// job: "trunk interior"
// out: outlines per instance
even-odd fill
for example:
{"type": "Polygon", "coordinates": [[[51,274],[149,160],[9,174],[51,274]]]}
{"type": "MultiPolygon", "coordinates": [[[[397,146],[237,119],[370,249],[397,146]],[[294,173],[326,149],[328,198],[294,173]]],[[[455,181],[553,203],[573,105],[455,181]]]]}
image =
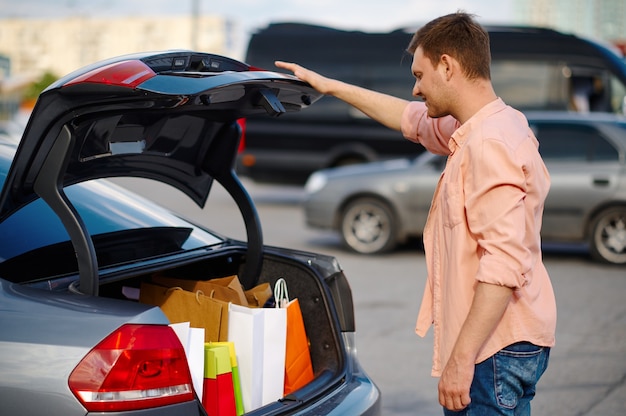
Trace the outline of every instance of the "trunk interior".
{"type": "MultiPolygon", "coordinates": [[[[346,358],[339,352],[344,350],[338,326],[343,325],[335,320],[332,308],[334,298],[341,295],[332,288],[321,284],[323,278],[312,267],[281,255],[264,253],[261,275],[256,282],[240,282],[245,290],[268,281],[273,289],[276,280],[282,277],[286,280],[290,299],[298,298],[300,305],[307,334],[310,344],[310,350],[315,380],[302,389],[305,395],[319,393],[322,386],[327,387],[342,376],[346,358]]],[[[174,265],[168,268],[159,267],[158,275],[192,280],[206,280],[238,274],[244,261],[244,252],[232,251],[225,255],[216,256],[174,265]]],[[[101,278],[99,297],[126,299],[122,293],[122,287],[140,288],[141,282],[149,282],[153,274],[149,271],[135,276],[115,276],[101,278]]],[[[345,279],[342,273],[326,278],[331,286],[340,286],[345,279]]]]}

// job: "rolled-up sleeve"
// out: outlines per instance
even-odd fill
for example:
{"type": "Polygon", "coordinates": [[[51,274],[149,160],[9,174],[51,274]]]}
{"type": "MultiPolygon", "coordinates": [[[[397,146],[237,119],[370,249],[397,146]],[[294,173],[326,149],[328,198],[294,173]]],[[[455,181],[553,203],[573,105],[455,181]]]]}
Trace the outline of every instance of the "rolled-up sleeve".
{"type": "Polygon", "coordinates": [[[431,153],[443,155],[448,155],[450,151],[448,143],[454,131],[458,128],[460,124],[457,120],[450,116],[434,119],[427,115],[427,107],[423,102],[415,101],[408,104],[403,113],[401,121],[401,131],[405,138],[411,141],[422,144],[431,153]]]}
{"type": "Polygon", "coordinates": [[[532,254],[524,242],[527,234],[526,213],[527,181],[524,165],[524,157],[500,140],[483,140],[479,146],[468,146],[467,158],[473,162],[467,168],[464,187],[465,193],[465,208],[470,232],[474,235],[479,247],[480,259],[476,280],[482,282],[500,285],[518,289],[526,284],[526,274],[532,267],[532,254]]]}

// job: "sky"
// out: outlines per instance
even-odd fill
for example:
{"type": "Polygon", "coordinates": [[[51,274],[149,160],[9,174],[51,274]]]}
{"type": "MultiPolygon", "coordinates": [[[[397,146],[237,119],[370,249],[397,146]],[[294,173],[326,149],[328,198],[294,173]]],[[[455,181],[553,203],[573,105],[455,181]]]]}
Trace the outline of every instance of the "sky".
{"type": "Polygon", "coordinates": [[[441,15],[454,12],[460,9],[476,15],[480,23],[512,23],[513,0],[313,0],[0,0],[0,18],[15,17],[24,17],[49,18],[73,15],[78,15],[94,17],[99,16],[173,14],[191,14],[193,10],[198,10],[202,13],[219,15],[230,19],[248,33],[273,22],[295,21],[322,24],[348,29],[379,31],[392,30],[399,27],[412,27],[441,15]]]}

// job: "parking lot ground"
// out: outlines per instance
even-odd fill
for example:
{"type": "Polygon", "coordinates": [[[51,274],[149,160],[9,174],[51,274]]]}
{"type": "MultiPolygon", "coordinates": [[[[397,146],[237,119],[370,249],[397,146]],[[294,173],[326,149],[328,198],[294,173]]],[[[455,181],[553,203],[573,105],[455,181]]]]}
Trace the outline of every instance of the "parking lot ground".
{"type": "MultiPolygon", "coordinates": [[[[422,340],[413,331],[426,276],[424,257],[419,247],[410,246],[384,256],[365,256],[349,253],[341,248],[338,237],[333,233],[306,229],[299,203],[303,191],[298,188],[261,185],[243,180],[256,203],[263,226],[264,240],[269,244],[334,255],[345,270],[353,291],[357,324],[357,348],[360,361],[382,390],[384,416],[442,416],[442,411],[437,402],[437,379],[430,377],[432,346],[432,331],[422,340]]],[[[626,416],[626,267],[614,267],[591,262],[584,252],[556,247],[545,250],[545,260],[556,294],[558,311],[557,344],[552,352],[548,370],[538,385],[538,395],[532,403],[533,416],[626,416]]],[[[234,206],[217,184],[205,210],[180,202],[184,200],[177,192],[164,187],[153,188],[141,182],[129,181],[126,186],[158,201],[176,211],[231,237],[245,238],[245,231],[234,206]]]]}

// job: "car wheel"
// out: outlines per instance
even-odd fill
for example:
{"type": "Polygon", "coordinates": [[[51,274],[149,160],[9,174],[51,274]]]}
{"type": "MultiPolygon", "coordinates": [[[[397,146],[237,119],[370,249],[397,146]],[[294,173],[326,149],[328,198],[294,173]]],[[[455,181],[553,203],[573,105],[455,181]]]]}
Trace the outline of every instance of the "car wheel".
{"type": "Polygon", "coordinates": [[[392,209],[385,203],[379,200],[372,198],[361,198],[349,203],[343,211],[341,218],[340,230],[343,243],[350,249],[358,253],[367,254],[381,253],[389,251],[395,247],[397,243],[396,220],[392,209]]]}
{"type": "Polygon", "coordinates": [[[590,244],[591,256],[596,260],[607,263],[618,264],[626,264],[626,207],[613,207],[603,211],[594,218],[591,227],[590,244]]]}

